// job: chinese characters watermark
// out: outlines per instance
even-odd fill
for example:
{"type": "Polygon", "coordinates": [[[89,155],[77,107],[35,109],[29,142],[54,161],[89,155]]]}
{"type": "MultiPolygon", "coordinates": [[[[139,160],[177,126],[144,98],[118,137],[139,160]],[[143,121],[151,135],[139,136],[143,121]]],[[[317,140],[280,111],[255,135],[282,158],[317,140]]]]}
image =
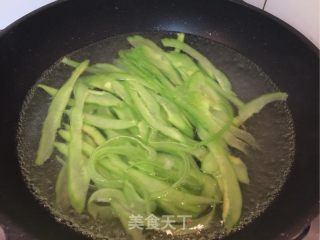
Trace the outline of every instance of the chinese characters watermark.
{"type": "Polygon", "coordinates": [[[145,228],[145,229],[150,230],[173,230],[177,229],[176,224],[179,224],[179,228],[183,230],[186,229],[187,225],[192,223],[192,216],[190,215],[163,215],[162,217],[158,217],[153,214],[148,215],[150,216],[145,217],[141,215],[130,215],[129,217],[128,226],[129,230],[137,229],[141,230],[145,228]]]}

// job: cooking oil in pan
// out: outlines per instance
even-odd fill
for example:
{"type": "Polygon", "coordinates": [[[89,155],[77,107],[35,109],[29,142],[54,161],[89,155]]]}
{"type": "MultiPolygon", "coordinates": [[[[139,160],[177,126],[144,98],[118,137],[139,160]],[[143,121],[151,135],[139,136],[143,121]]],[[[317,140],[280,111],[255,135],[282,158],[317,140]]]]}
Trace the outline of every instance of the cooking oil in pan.
{"type": "MultiPolygon", "coordinates": [[[[285,182],[294,158],[294,130],[292,118],[285,102],[276,102],[265,107],[262,111],[247,122],[246,127],[255,137],[262,151],[251,151],[249,156],[242,156],[247,167],[251,181],[249,185],[241,185],[243,196],[243,211],[241,219],[235,231],[244,227],[261,214],[279,193],[285,182]]],[[[93,219],[87,214],[79,215],[71,209],[65,213],[54,208],[54,187],[60,165],[53,157],[42,166],[34,166],[34,161],[40,137],[42,123],[46,115],[50,99],[43,91],[32,88],[26,100],[21,115],[18,138],[18,149],[23,174],[30,189],[45,207],[49,208],[54,217],[59,221],[66,224],[88,236],[96,238],[121,239],[127,239],[126,235],[118,221],[111,221],[107,222],[93,219]]],[[[192,35],[186,35],[186,41],[193,47],[205,55],[230,78],[234,90],[242,100],[247,101],[268,92],[278,91],[277,87],[263,71],[254,63],[239,53],[219,43],[192,35]]],[[[77,60],[90,59],[91,63],[102,62],[111,62],[117,55],[118,50],[130,47],[125,38],[132,34],[127,34],[108,38],[76,51],[67,56],[77,60]]],[[[212,224],[212,228],[202,231],[197,234],[182,236],[168,236],[164,233],[147,233],[148,239],[206,239],[223,238],[225,234],[221,225],[221,219],[217,215],[212,224]]],[[[42,74],[39,82],[55,87],[60,87],[70,74],[70,68],[58,62],[42,74]]],[[[162,38],[174,33],[166,32],[139,33],[157,42],[162,38]]]]}

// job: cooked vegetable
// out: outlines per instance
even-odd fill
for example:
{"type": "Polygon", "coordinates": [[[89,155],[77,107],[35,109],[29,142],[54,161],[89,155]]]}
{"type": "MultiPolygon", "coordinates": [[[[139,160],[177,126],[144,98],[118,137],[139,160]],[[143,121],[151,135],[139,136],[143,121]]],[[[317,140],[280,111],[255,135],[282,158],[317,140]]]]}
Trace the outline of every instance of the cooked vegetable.
{"type": "Polygon", "coordinates": [[[48,114],[43,124],[42,130],[42,134],[40,140],[39,146],[35,163],[38,165],[42,165],[45,161],[49,159],[53,151],[54,147],[54,143],[56,136],[57,129],[60,128],[63,112],[65,109],[69,100],[71,93],[76,82],[80,75],[84,72],[88,65],[90,61],[85,61],[79,65],[74,71],[71,76],[66,82],[59,90],[54,97],[48,111],[48,114]]]}
{"type": "Polygon", "coordinates": [[[90,178],[87,171],[85,159],[83,157],[81,151],[83,143],[82,138],[83,116],[83,110],[85,102],[88,92],[88,87],[80,82],[74,87],[74,94],[75,106],[71,109],[70,124],[70,139],[68,151],[67,173],[68,177],[68,189],[70,202],[72,206],[78,213],[82,212],[85,206],[87,193],[90,181],[90,178]]]}
{"type": "Polygon", "coordinates": [[[107,220],[118,218],[129,235],[136,240],[144,239],[143,229],[133,229],[128,226],[131,216],[141,216],[143,225],[147,216],[161,212],[177,216],[191,215],[194,223],[187,226],[179,221],[173,234],[181,235],[193,232],[196,226],[208,227],[213,218],[216,206],[222,203],[222,217],[226,231],[231,231],[241,218],[242,202],[240,183],[249,184],[249,175],[245,163],[231,148],[249,155],[250,148],[261,149],[252,135],[243,128],[243,124],[268,103],[286,100],[287,94],[279,92],[266,94],[246,103],[239,99],[234,92],[228,77],[204,56],[184,42],[185,34],[179,33],[177,39],[162,39],[162,45],[175,49],[168,52],[149,40],[137,35],[127,38],[132,48],[120,51],[113,64],[99,63],[89,66],[87,60],[81,63],[65,58],[61,62],[76,69],[60,90],[41,84],[37,85],[53,98],[43,127],[35,164],[42,165],[49,159],[55,146],[58,152],[57,158],[62,165],[56,184],[56,203],[59,208],[64,209],[71,207],[81,214],[85,208],[93,218],[101,218],[107,220]],[[90,184],[94,185],[94,192],[89,196],[88,190],[90,184]]]}

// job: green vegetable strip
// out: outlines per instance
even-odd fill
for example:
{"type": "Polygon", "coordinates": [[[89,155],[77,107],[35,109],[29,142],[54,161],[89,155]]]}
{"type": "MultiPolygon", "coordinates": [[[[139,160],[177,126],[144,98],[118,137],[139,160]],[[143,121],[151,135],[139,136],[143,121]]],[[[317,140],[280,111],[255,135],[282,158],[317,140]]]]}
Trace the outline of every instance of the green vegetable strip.
{"type": "MultiPolygon", "coordinates": [[[[184,42],[185,35],[182,33],[177,33],[177,40],[181,42],[184,42]]],[[[178,53],[180,53],[181,49],[177,48],[176,47],[174,51],[178,53]]]]}
{"type": "Polygon", "coordinates": [[[135,120],[122,120],[108,119],[103,117],[97,116],[90,114],[84,114],[84,119],[85,123],[89,124],[96,127],[103,129],[125,129],[133,127],[137,124],[135,120]]]}
{"type": "Polygon", "coordinates": [[[127,38],[128,42],[133,46],[137,48],[137,47],[141,46],[145,46],[148,47],[158,54],[162,55],[164,53],[162,49],[158,46],[154,42],[139,35],[135,35],[127,38]]]}
{"type": "Polygon", "coordinates": [[[104,136],[103,136],[99,130],[89,125],[84,124],[82,130],[87,134],[94,140],[97,145],[99,145],[103,144],[106,140],[104,136]]]}
{"type": "Polygon", "coordinates": [[[189,137],[193,137],[194,133],[191,125],[180,110],[173,104],[165,98],[164,98],[160,96],[156,96],[159,103],[165,111],[166,112],[168,121],[174,126],[176,127],[189,137]]]}
{"type": "Polygon", "coordinates": [[[136,91],[139,95],[141,99],[145,104],[147,108],[151,111],[152,111],[152,114],[156,116],[160,116],[160,106],[158,102],[154,97],[153,94],[149,93],[144,87],[138,84],[133,84],[135,83],[131,84],[130,83],[130,87],[136,91]]]}
{"type": "Polygon", "coordinates": [[[62,156],[61,158],[58,154],[56,157],[57,162],[60,163],[61,166],[64,166],[66,164],[64,159],[62,159],[62,156]]]}
{"type": "Polygon", "coordinates": [[[55,142],[54,144],[55,148],[59,151],[57,152],[60,152],[63,156],[68,157],[68,146],[64,143],[59,142],[55,142]]]}
{"type": "Polygon", "coordinates": [[[124,207],[118,203],[116,202],[113,203],[113,209],[114,207],[115,211],[117,214],[118,215],[123,227],[126,229],[127,233],[131,236],[133,240],[144,240],[146,239],[144,235],[141,231],[142,230],[134,229],[130,229],[128,228],[128,224],[130,217],[130,215],[128,211],[125,211],[124,207]]]}
{"type": "MultiPolygon", "coordinates": [[[[91,89],[90,93],[86,99],[86,103],[90,103],[108,107],[111,106],[119,106],[123,105],[122,101],[113,95],[107,92],[94,91],[92,90],[91,89]]],[[[55,96],[58,91],[57,89],[41,84],[38,84],[37,86],[42,89],[46,92],[51,96],[55,96]]],[[[69,105],[71,106],[74,104],[72,99],[69,100],[69,105]]]]}
{"type": "Polygon", "coordinates": [[[227,99],[238,108],[242,107],[245,104],[233,93],[228,93],[223,90],[216,82],[209,78],[205,78],[206,81],[208,86],[209,86],[220,94],[227,99]]]}
{"type": "Polygon", "coordinates": [[[100,203],[110,203],[112,208],[115,213],[120,219],[120,220],[128,233],[133,239],[134,240],[144,240],[145,238],[141,230],[135,229],[131,229],[133,230],[128,229],[129,216],[133,214],[127,207],[129,203],[125,198],[124,194],[121,191],[112,189],[101,189],[92,194],[92,195],[89,200],[88,208],[89,212],[90,213],[94,216],[98,216],[97,215],[100,211],[96,212],[95,208],[96,208],[95,202],[100,203]]]}
{"type": "Polygon", "coordinates": [[[199,156],[207,154],[205,149],[198,148],[198,146],[194,146],[179,142],[171,141],[156,141],[150,140],[149,139],[148,144],[156,150],[159,151],[176,154],[178,152],[184,152],[189,153],[199,158],[199,156]]]}
{"type": "MultiPolygon", "coordinates": [[[[116,171],[116,172],[118,176],[122,176],[124,170],[126,173],[126,177],[130,176],[129,171],[130,171],[134,169],[128,169],[127,165],[122,164],[120,160],[115,161],[111,157],[106,164],[104,166],[107,168],[111,168],[111,170],[116,171]]],[[[105,158],[105,154],[109,152],[110,152],[110,150],[109,143],[105,143],[104,145],[99,147],[93,154],[91,157],[90,163],[91,163],[95,164],[95,162],[103,159],[105,158]]],[[[152,190],[149,188],[151,187],[141,189],[150,189],[153,193],[155,189],[158,193],[159,192],[169,188],[166,184],[160,184],[160,182],[154,182],[152,190]],[[157,184],[158,186],[158,191],[157,188],[157,184]]],[[[145,183],[140,183],[135,186],[139,187],[139,184],[147,184],[147,176],[145,179],[141,174],[141,178],[144,178],[145,183]]],[[[135,177],[132,177],[137,180],[136,176],[140,176],[137,171],[135,177]]],[[[192,198],[190,195],[190,202],[192,198]]],[[[123,151],[119,151],[120,154],[123,151]]],[[[89,165],[92,166],[91,164],[89,165]]]]}
{"type": "Polygon", "coordinates": [[[133,49],[129,50],[131,51],[120,51],[119,56],[120,54],[120,59],[117,61],[124,65],[127,70],[140,77],[155,87],[150,89],[159,91],[165,87],[169,89],[174,89],[174,87],[172,83],[158,68],[147,61],[143,58],[143,55],[141,49],[137,48],[133,49]]]}
{"type": "Polygon", "coordinates": [[[42,89],[51,96],[55,96],[58,91],[57,89],[43,84],[39,84],[36,86],[42,89]]]}
{"type": "Polygon", "coordinates": [[[96,64],[91,66],[90,69],[92,68],[92,71],[94,71],[94,73],[100,74],[105,73],[118,72],[122,72],[121,69],[120,69],[114,65],[105,63],[98,63],[96,64]]]}
{"type": "Polygon", "coordinates": [[[238,150],[247,155],[249,154],[248,149],[248,144],[240,139],[239,139],[235,137],[231,134],[228,132],[224,134],[224,139],[229,146],[234,148],[238,150]]]}
{"type": "Polygon", "coordinates": [[[220,175],[220,171],[219,166],[216,159],[215,160],[215,155],[212,153],[210,151],[202,161],[201,164],[201,168],[203,172],[209,174],[214,177],[216,177],[220,175]]]}
{"type": "Polygon", "coordinates": [[[127,37],[130,44],[136,47],[142,47],[144,51],[145,56],[149,61],[160,69],[168,78],[173,83],[177,85],[181,84],[181,79],[177,73],[174,69],[170,62],[167,58],[164,51],[154,43],[151,41],[140,36],[136,35],[136,36],[127,37]]]}
{"type": "Polygon", "coordinates": [[[61,210],[65,210],[69,208],[70,207],[70,203],[68,193],[67,185],[68,186],[67,180],[68,182],[67,173],[67,165],[64,165],[61,169],[58,175],[58,176],[55,188],[56,197],[56,201],[55,203],[57,208],[61,210]]]}
{"type": "MultiPolygon", "coordinates": [[[[115,66],[111,64],[105,64],[107,63],[100,64],[98,63],[87,68],[86,70],[87,72],[96,74],[112,72],[117,72],[122,71],[119,69],[115,66]]],[[[62,60],[62,63],[72,67],[77,68],[81,63],[78,62],[66,57],[65,56],[62,60]]]]}
{"type": "Polygon", "coordinates": [[[70,138],[68,160],[67,166],[69,199],[72,206],[78,213],[82,212],[85,206],[87,193],[89,185],[90,179],[89,175],[88,175],[84,160],[81,153],[78,149],[81,149],[83,144],[82,137],[82,129],[83,121],[82,123],[83,115],[82,117],[83,108],[85,103],[85,99],[88,93],[88,88],[80,83],[76,85],[74,92],[75,98],[75,106],[71,109],[70,124],[70,138]]]}
{"type": "Polygon", "coordinates": [[[86,134],[83,134],[83,142],[89,143],[88,144],[88,145],[94,148],[98,146],[96,144],[91,137],[86,134]]]}
{"type": "Polygon", "coordinates": [[[121,136],[130,136],[131,134],[130,132],[125,129],[114,130],[112,129],[102,129],[102,130],[107,137],[109,139],[121,136]]]}
{"type": "Polygon", "coordinates": [[[121,191],[113,189],[109,189],[105,188],[97,191],[92,194],[88,201],[88,212],[96,218],[98,213],[96,212],[95,211],[96,203],[111,203],[115,201],[120,203],[124,207],[126,207],[127,203],[127,201],[124,195],[121,191]]]}
{"type": "Polygon", "coordinates": [[[195,215],[195,216],[201,213],[202,209],[201,205],[207,206],[214,203],[212,199],[201,196],[196,196],[189,193],[184,192],[172,189],[169,186],[158,180],[156,180],[146,175],[142,175],[139,171],[133,169],[127,170],[128,177],[136,187],[136,184],[143,184],[140,186],[144,189],[148,189],[154,198],[158,198],[157,201],[160,205],[162,203],[169,202],[173,207],[175,206],[179,209],[178,212],[168,212],[174,214],[181,213],[179,214],[186,213],[190,213],[195,215]],[[179,206],[181,202],[185,202],[185,206],[179,206]],[[154,187],[152,191],[150,188],[150,185],[154,187]],[[170,194],[173,197],[169,197],[170,194]],[[145,185],[149,185],[148,187],[145,185]]]}
{"type": "Polygon", "coordinates": [[[234,123],[238,126],[242,124],[249,118],[256,113],[258,113],[263,107],[269,103],[276,101],[284,101],[286,100],[288,96],[286,93],[277,92],[275,93],[271,93],[263,95],[251,101],[239,109],[239,115],[234,119],[234,123]]]}
{"type": "MultiPolygon", "coordinates": [[[[119,177],[125,173],[127,178],[133,185],[139,189],[143,189],[147,191],[153,195],[154,199],[158,198],[158,202],[164,201],[168,201],[170,199],[171,204],[175,204],[179,205],[179,202],[185,202],[184,206],[179,207],[187,209],[190,207],[196,207],[202,204],[212,204],[214,200],[201,196],[197,196],[171,188],[169,185],[161,181],[157,180],[150,176],[144,174],[137,170],[132,168],[128,168],[126,164],[120,161],[115,161],[114,159],[110,159],[109,164],[104,166],[117,173],[119,177]]],[[[96,156],[94,152],[90,161],[94,160],[96,156]]],[[[197,214],[200,209],[197,208],[197,214]]]]}
{"type": "Polygon", "coordinates": [[[181,142],[186,142],[186,137],[185,137],[176,129],[172,127],[164,125],[156,119],[154,117],[150,111],[145,105],[135,92],[132,92],[131,96],[137,108],[143,116],[146,121],[154,128],[158,130],[167,136],[181,142]]]}
{"type": "Polygon", "coordinates": [[[223,186],[223,212],[222,216],[224,221],[224,225],[227,231],[231,231],[233,226],[239,221],[241,215],[242,203],[242,196],[240,188],[236,174],[232,165],[229,160],[223,147],[218,144],[211,144],[213,143],[207,145],[211,151],[215,156],[221,175],[221,179],[223,186]]]}
{"type": "Polygon", "coordinates": [[[167,47],[171,47],[178,48],[185,52],[197,60],[202,67],[210,77],[216,79],[217,81],[225,92],[230,92],[231,90],[231,85],[224,73],[223,73],[214,66],[207,58],[191,47],[187,44],[182,42],[175,39],[171,39],[165,38],[167,39],[162,39],[162,44],[167,47]]]}
{"type": "Polygon", "coordinates": [[[123,120],[133,120],[135,119],[135,115],[131,110],[131,108],[127,106],[123,106],[121,107],[114,107],[111,109],[114,114],[114,116],[116,119],[123,120]]]}
{"type": "Polygon", "coordinates": [[[58,128],[60,127],[63,113],[68,103],[71,93],[76,82],[80,75],[84,72],[88,65],[90,61],[84,61],[75,69],[71,76],[63,86],[62,86],[54,97],[49,107],[48,114],[43,124],[42,130],[42,134],[40,140],[39,147],[37,152],[37,156],[35,161],[36,165],[42,165],[45,161],[49,159],[53,151],[56,134],[58,128]]]}
{"type": "MultiPolygon", "coordinates": [[[[94,149],[95,148],[91,146],[88,142],[84,141],[82,143],[82,149],[84,153],[86,156],[90,156],[91,152],[92,153],[94,149]]],[[[58,133],[66,142],[70,142],[71,140],[71,136],[70,132],[69,132],[65,130],[61,129],[58,132],[58,133]]]]}
{"type": "Polygon", "coordinates": [[[143,52],[148,61],[150,61],[153,65],[157,66],[166,77],[175,85],[180,85],[182,82],[182,80],[177,72],[174,68],[169,60],[168,58],[167,60],[166,54],[162,53],[163,54],[157,54],[152,48],[144,47],[143,48],[143,52]]]}
{"type": "Polygon", "coordinates": [[[180,75],[183,80],[186,81],[196,72],[201,71],[201,70],[199,67],[188,55],[174,52],[166,53],[169,60],[174,67],[180,75]]]}
{"type": "Polygon", "coordinates": [[[157,207],[155,201],[153,201],[144,196],[142,198],[130,182],[125,182],[123,189],[123,193],[128,201],[131,202],[130,208],[131,208],[133,212],[140,213],[144,213],[145,216],[149,215],[156,210],[157,207]]]}
{"type": "Polygon", "coordinates": [[[90,91],[90,93],[87,98],[86,101],[86,103],[90,103],[99,105],[107,107],[112,106],[119,106],[123,105],[122,101],[113,95],[109,93],[105,92],[94,91],[90,91]]]}
{"type": "MultiPolygon", "coordinates": [[[[99,164],[97,160],[90,160],[88,164],[88,168],[87,168],[89,175],[91,179],[98,188],[108,188],[119,189],[123,188],[123,183],[124,181],[118,177],[113,177],[111,172],[110,171],[104,172],[105,169],[102,169],[99,164]]],[[[110,158],[113,158],[119,161],[121,161],[120,157],[114,154],[110,154],[110,158]]],[[[108,157],[107,159],[104,160],[108,160],[108,157]]]]}
{"type": "Polygon", "coordinates": [[[195,219],[193,219],[191,223],[186,226],[175,226],[176,228],[177,229],[173,230],[173,235],[182,236],[192,234],[199,234],[199,226],[201,226],[201,230],[204,231],[202,230],[210,229],[212,226],[212,222],[214,218],[215,209],[213,208],[209,213],[199,218],[195,219]]]}
{"type": "Polygon", "coordinates": [[[239,181],[240,182],[245,184],[249,184],[250,182],[248,174],[246,165],[243,162],[240,158],[230,155],[229,158],[232,164],[236,174],[239,181]]]}
{"type": "Polygon", "coordinates": [[[83,78],[83,81],[91,87],[96,88],[97,88],[110,92],[115,95],[122,99],[122,100],[128,104],[130,104],[131,103],[130,98],[124,86],[112,78],[109,78],[109,76],[103,75],[94,75],[83,78]]]}
{"type": "Polygon", "coordinates": [[[76,68],[78,67],[80,63],[66,57],[64,57],[61,62],[69,66],[76,68]]]}
{"type": "Polygon", "coordinates": [[[255,139],[250,133],[242,129],[238,128],[232,126],[231,128],[230,126],[230,133],[234,135],[236,137],[245,142],[251,146],[256,149],[260,149],[260,148],[255,139]]]}
{"type": "Polygon", "coordinates": [[[138,136],[140,136],[144,142],[147,142],[148,140],[148,138],[150,134],[150,128],[146,122],[142,120],[137,124],[139,125],[137,125],[139,132],[138,136]]]}

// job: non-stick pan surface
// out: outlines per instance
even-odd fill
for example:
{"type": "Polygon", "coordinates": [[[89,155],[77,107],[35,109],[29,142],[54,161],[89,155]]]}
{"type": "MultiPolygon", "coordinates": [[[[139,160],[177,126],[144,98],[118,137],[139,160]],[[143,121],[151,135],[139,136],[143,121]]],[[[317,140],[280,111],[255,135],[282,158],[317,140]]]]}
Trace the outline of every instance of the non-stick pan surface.
{"type": "Polygon", "coordinates": [[[21,177],[17,159],[15,139],[18,119],[22,103],[28,91],[44,70],[65,54],[107,37],[124,33],[154,31],[176,31],[190,33],[214,40],[236,50],[260,66],[281,89],[289,93],[290,97],[288,103],[293,115],[296,135],[296,154],[293,169],[285,186],[274,203],[252,224],[227,238],[237,240],[290,239],[308,224],[317,211],[319,198],[318,189],[319,164],[318,159],[318,71],[319,57],[316,48],[293,30],[260,12],[241,5],[225,1],[207,1],[203,0],[193,1],[105,1],[101,0],[87,1],[71,0],[52,4],[12,25],[0,35],[0,77],[1,81],[0,96],[1,121],[0,126],[0,214],[16,224],[26,234],[11,236],[11,239],[84,239],[83,237],[54,221],[50,214],[37,203],[26,188],[21,177]]]}

